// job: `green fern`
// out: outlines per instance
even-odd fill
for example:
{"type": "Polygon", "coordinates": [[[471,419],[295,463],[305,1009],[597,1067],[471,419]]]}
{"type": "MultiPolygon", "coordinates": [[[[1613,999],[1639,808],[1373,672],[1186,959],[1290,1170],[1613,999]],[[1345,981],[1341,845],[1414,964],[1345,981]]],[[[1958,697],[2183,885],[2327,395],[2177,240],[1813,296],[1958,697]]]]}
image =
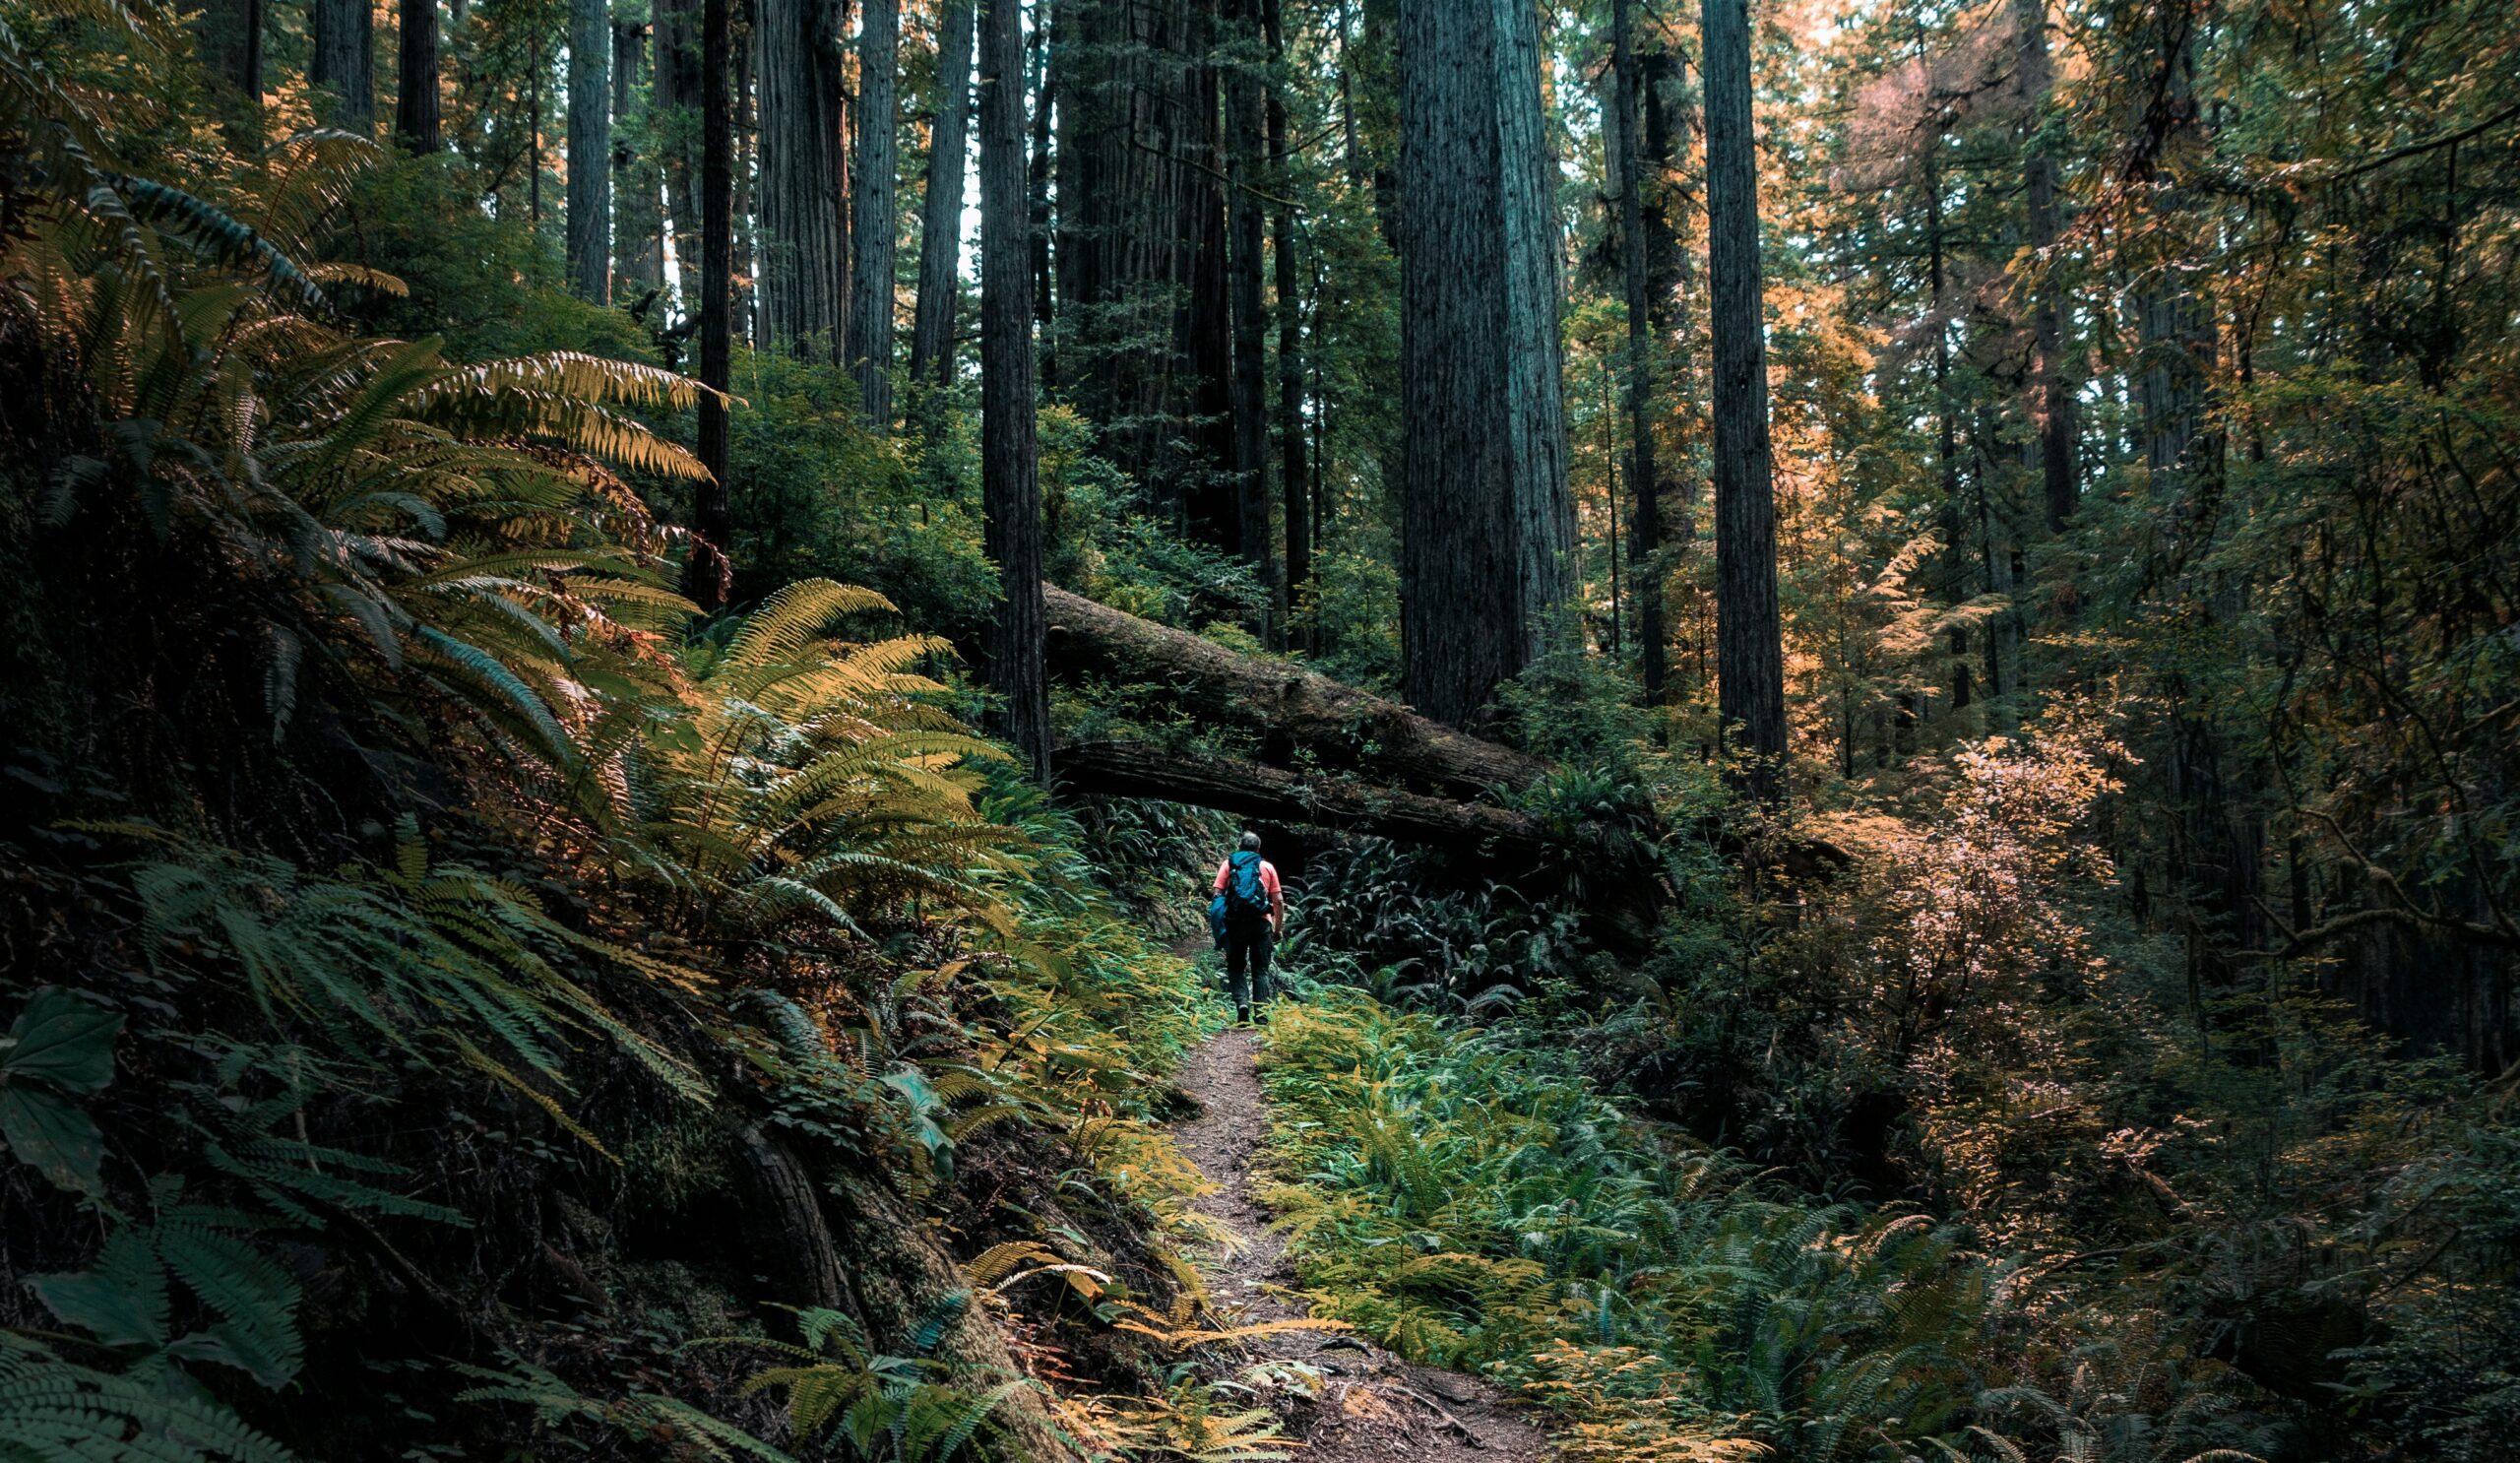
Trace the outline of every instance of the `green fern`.
{"type": "Polygon", "coordinates": [[[171,1390],[148,1378],[103,1372],[66,1362],[39,1341],[0,1329],[0,1463],[293,1463],[291,1453],[213,1401],[171,1390]]]}

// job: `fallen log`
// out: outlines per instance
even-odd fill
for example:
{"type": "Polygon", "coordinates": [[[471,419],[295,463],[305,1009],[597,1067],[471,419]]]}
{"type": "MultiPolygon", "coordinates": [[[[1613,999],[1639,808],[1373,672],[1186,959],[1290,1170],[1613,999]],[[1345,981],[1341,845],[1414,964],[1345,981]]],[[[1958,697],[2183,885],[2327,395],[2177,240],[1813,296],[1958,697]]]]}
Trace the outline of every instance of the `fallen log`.
{"type": "Polygon", "coordinates": [[[1492,796],[1496,789],[1521,792],[1550,772],[1547,762],[1435,723],[1402,705],[1289,664],[1243,655],[1186,632],[1162,626],[1054,587],[1046,587],[1047,656],[1052,668],[1062,674],[1161,685],[1183,712],[1206,724],[1248,727],[1261,737],[1259,762],[1284,769],[1302,763],[1402,790],[1460,799],[1492,796]]]}
{"type": "Polygon", "coordinates": [[[1534,817],[1486,803],[1443,798],[1336,777],[1309,777],[1252,761],[1125,740],[1076,742],[1058,747],[1054,764],[1061,783],[1081,793],[1186,802],[1259,819],[1377,834],[1406,842],[1477,849],[1515,864],[1535,863],[1565,845],[1534,817]]]}

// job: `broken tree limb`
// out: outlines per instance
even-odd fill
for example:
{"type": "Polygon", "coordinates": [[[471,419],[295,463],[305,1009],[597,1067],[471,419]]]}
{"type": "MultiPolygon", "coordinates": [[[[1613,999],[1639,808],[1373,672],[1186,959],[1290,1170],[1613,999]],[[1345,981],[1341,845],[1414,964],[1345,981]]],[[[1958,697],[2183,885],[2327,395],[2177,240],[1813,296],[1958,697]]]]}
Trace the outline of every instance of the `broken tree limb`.
{"type": "Polygon", "coordinates": [[[1148,621],[1057,588],[1045,587],[1048,660],[1062,673],[1155,684],[1168,691],[1180,709],[1202,723],[1249,728],[1261,737],[1260,762],[1285,770],[1302,753],[1309,764],[1400,790],[1459,800],[1491,796],[1497,788],[1516,793],[1541,781],[1551,768],[1537,758],[1440,725],[1399,704],[1290,664],[1238,654],[1198,636],[1148,621]]]}
{"type": "Polygon", "coordinates": [[[1105,740],[1072,743],[1058,748],[1056,764],[1062,783],[1081,792],[1186,802],[1257,818],[1371,833],[1413,843],[1475,847],[1515,861],[1534,861],[1566,845],[1535,817],[1485,803],[1437,797],[1397,789],[1365,785],[1344,777],[1308,777],[1256,762],[1205,753],[1181,751],[1140,741],[1105,740]]]}

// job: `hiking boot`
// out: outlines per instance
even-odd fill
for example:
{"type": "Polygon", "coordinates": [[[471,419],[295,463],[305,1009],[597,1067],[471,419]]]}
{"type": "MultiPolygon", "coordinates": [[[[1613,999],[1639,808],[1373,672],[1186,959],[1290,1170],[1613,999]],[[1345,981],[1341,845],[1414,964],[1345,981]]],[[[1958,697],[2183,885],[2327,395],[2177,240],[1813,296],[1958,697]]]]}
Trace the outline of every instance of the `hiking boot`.
{"type": "Polygon", "coordinates": [[[1250,1028],[1253,1024],[1253,1012],[1251,1007],[1247,1004],[1237,1006],[1237,1016],[1234,1024],[1238,1028],[1250,1028]]]}

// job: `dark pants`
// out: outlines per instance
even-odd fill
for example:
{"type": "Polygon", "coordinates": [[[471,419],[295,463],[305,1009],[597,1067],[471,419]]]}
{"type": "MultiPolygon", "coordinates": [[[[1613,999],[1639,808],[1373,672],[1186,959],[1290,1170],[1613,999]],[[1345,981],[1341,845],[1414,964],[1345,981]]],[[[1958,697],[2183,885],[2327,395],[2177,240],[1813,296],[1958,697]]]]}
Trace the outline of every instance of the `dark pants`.
{"type": "Polygon", "coordinates": [[[1229,991],[1237,1007],[1269,1000],[1273,994],[1269,971],[1273,939],[1268,922],[1233,921],[1228,927],[1227,958],[1229,991]]]}

